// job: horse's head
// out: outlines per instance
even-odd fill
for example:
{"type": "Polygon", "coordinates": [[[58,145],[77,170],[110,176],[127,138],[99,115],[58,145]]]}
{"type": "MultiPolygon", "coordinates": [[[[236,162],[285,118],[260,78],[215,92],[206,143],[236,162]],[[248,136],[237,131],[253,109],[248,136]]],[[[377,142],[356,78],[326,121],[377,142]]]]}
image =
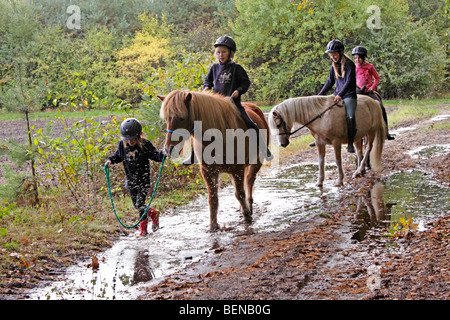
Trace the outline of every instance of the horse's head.
{"type": "Polygon", "coordinates": [[[160,116],[166,123],[167,127],[167,131],[164,148],[167,154],[170,154],[169,149],[171,152],[174,146],[179,146],[178,150],[175,150],[177,155],[184,144],[185,139],[189,139],[190,134],[193,132],[193,122],[189,115],[189,108],[192,97],[191,93],[180,91],[174,91],[166,96],[157,96],[163,102],[160,111],[160,116]]]}
{"type": "Polygon", "coordinates": [[[270,113],[268,118],[270,127],[274,132],[278,132],[278,141],[279,145],[283,147],[287,147],[290,143],[289,139],[291,130],[291,128],[288,124],[283,118],[279,111],[277,111],[275,107],[270,113]]]}

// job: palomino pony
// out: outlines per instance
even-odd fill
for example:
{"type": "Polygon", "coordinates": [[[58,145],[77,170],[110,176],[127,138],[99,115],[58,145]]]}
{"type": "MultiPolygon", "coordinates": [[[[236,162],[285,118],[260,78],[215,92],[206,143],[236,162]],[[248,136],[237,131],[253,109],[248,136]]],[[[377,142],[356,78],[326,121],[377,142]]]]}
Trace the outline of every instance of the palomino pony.
{"type": "MultiPolygon", "coordinates": [[[[279,135],[279,144],[283,147],[287,147],[291,130],[295,123],[306,125],[315,139],[319,155],[319,174],[317,186],[322,187],[324,179],[324,168],[326,145],[330,144],[334,147],[336,165],[338,169],[338,178],[335,185],[342,186],[344,177],[341,158],[341,145],[347,142],[347,129],[345,109],[342,104],[334,106],[323,114],[325,110],[334,104],[334,96],[312,96],[286,99],[271,110],[269,117],[269,123],[272,130],[277,128],[279,135]],[[321,113],[318,119],[308,124],[307,123],[321,113]]],[[[381,170],[381,157],[386,134],[386,130],[379,104],[376,100],[364,95],[358,95],[358,102],[356,110],[356,121],[357,131],[354,141],[358,162],[358,167],[352,178],[365,174],[365,165],[369,156],[373,170],[381,170]],[[362,158],[362,147],[361,138],[368,136],[364,158],[362,158]]]]}
{"type": "MultiPolygon", "coordinates": [[[[196,156],[199,161],[202,176],[207,186],[209,196],[210,218],[210,231],[215,231],[219,229],[217,221],[218,203],[218,185],[219,173],[224,172],[231,175],[235,189],[235,195],[240,204],[242,213],[246,222],[250,223],[252,219],[253,194],[253,188],[257,173],[261,168],[263,160],[258,149],[254,148],[255,153],[251,154],[251,139],[247,136],[241,139],[235,136],[231,137],[233,141],[230,145],[230,139],[224,137],[233,129],[243,133],[247,128],[231,98],[209,93],[174,90],[165,97],[157,96],[163,101],[160,112],[160,116],[167,123],[167,132],[165,142],[166,154],[169,149],[177,144],[177,132],[188,132],[193,139],[193,146],[196,156]],[[213,143],[217,146],[213,161],[207,161],[205,154],[211,147],[213,143]],[[214,140],[205,137],[210,129],[216,130],[220,135],[216,135],[214,140]],[[245,146],[245,156],[243,160],[238,162],[238,156],[243,156],[236,151],[245,146]]],[[[261,132],[266,132],[264,139],[268,143],[270,135],[268,126],[263,113],[256,105],[243,103],[248,115],[258,126],[261,132]]]]}

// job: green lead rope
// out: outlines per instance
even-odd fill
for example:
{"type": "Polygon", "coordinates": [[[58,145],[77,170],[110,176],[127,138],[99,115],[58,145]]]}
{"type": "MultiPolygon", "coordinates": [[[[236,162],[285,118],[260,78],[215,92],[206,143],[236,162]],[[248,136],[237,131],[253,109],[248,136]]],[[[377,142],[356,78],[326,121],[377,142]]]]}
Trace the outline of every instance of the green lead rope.
{"type": "Polygon", "coordinates": [[[145,217],[155,195],[158,184],[161,177],[162,172],[164,163],[166,158],[165,154],[162,159],[162,160],[159,173],[153,192],[150,200],[144,212],[138,222],[132,225],[126,225],[122,222],[118,216],[115,208],[113,199],[111,191],[110,184],[109,169],[107,164],[105,164],[105,172],[108,189],[108,191],[110,198],[112,207],[116,218],[121,225],[126,228],[133,228],[137,226],[144,218],[145,217]]]}

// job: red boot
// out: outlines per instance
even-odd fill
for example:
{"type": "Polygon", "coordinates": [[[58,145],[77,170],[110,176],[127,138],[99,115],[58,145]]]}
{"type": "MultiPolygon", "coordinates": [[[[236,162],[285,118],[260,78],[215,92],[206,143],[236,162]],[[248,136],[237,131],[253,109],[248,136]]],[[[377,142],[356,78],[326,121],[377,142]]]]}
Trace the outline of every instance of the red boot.
{"type": "Polygon", "coordinates": [[[148,216],[151,218],[152,222],[152,231],[154,232],[159,229],[159,217],[160,213],[159,211],[152,207],[150,207],[148,212],[148,216]]]}
{"type": "Polygon", "coordinates": [[[148,234],[147,229],[148,224],[148,220],[145,220],[141,221],[139,225],[140,227],[140,232],[139,237],[143,237],[147,235],[148,234]]]}

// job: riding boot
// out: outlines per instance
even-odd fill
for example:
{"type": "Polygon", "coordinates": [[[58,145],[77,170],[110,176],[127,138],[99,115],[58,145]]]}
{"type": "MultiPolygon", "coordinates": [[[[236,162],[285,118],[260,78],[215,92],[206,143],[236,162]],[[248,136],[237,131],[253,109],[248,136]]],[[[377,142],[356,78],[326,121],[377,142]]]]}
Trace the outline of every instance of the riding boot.
{"type": "Polygon", "coordinates": [[[384,120],[386,124],[386,136],[387,140],[393,140],[396,138],[392,136],[391,136],[389,132],[387,116],[387,114],[384,107],[382,103],[380,102],[381,109],[382,111],[382,115],[384,120]]]}
{"type": "Polygon", "coordinates": [[[316,142],[314,141],[310,143],[309,146],[311,147],[315,147],[316,146],[316,142]]]}
{"type": "Polygon", "coordinates": [[[353,144],[357,129],[356,128],[356,122],[354,118],[347,118],[348,134],[348,144],[347,149],[349,153],[355,153],[355,150],[353,144]]]}
{"type": "Polygon", "coordinates": [[[196,158],[195,153],[193,147],[192,147],[191,151],[190,156],[183,161],[182,164],[188,166],[186,165],[191,165],[195,163],[197,163],[196,160],[196,158]]]}
{"type": "Polygon", "coordinates": [[[241,116],[248,129],[253,129],[256,131],[257,137],[257,145],[259,148],[259,150],[263,150],[264,157],[265,157],[267,161],[271,161],[273,158],[273,156],[266,143],[265,144],[265,139],[260,139],[259,127],[250,118],[243,107],[239,108],[238,108],[241,114],[241,116]]]}

